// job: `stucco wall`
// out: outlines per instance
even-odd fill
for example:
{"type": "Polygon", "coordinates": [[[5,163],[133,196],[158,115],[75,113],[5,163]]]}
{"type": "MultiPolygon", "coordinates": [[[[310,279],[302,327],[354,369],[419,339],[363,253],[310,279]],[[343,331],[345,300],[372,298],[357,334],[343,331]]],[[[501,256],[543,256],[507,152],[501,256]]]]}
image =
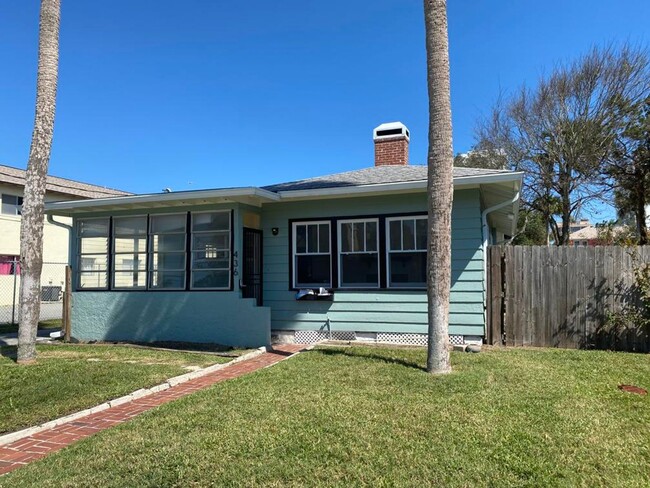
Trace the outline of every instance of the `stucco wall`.
{"type": "Polygon", "coordinates": [[[265,307],[257,307],[252,299],[241,299],[237,292],[113,292],[77,292],[73,293],[72,336],[78,340],[125,341],[147,342],[158,341],[175,341],[222,344],[237,347],[255,347],[270,344],[270,310],[265,307]]]}
{"type": "MultiPolygon", "coordinates": [[[[271,308],[272,330],[317,330],[324,326],[329,317],[331,329],[364,332],[386,332],[427,333],[427,301],[425,291],[374,290],[360,291],[335,291],[333,301],[295,301],[295,291],[289,290],[289,219],[320,218],[417,212],[426,212],[426,193],[380,197],[363,197],[267,205],[263,207],[262,220],[264,235],[264,305],[271,308]],[[271,234],[272,227],[280,229],[277,236],[271,234]]],[[[450,334],[467,335],[484,335],[483,297],[483,254],[481,246],[480,195],[478,190],[461,190],[454,193],[452,232],[452,286],[450,310],[450,334]]]]}

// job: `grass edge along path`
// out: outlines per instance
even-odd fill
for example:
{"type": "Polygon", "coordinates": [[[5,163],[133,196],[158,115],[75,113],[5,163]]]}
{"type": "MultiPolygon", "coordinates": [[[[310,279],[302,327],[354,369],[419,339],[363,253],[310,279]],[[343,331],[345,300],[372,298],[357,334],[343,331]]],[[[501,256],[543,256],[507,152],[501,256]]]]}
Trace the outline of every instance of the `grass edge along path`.
{"type": "Polygon", "coordinates": [[[268,367],[296,354],[306,347],[302,345],[282,345],[255,357],[228,365],[218,370],[188,381],[180,383],[163,390],[115,407],[95,413],[81,419],[66,423],[0,447],[0,475],[4,475],[29,463],[96,433],[127,421],[143,412],[221,382],[268,367]]]}

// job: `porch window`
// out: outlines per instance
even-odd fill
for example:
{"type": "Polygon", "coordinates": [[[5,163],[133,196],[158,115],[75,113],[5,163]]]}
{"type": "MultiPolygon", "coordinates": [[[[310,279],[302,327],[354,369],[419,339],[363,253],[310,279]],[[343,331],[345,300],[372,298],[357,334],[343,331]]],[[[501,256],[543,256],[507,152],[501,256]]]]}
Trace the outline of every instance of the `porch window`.
{"type": "Polygon", "coordinates": [[[315,221],[313,222],[305,222],[293,223],[293,241],[292,245],[293,255],[293,283],[295,288],[331,287],[332,283],[331,276],[330,221],[315,221]]]}
{"type": "Polygon", "coordinates": [[[150,215],[149,238],[149,289],[168,289],[172,290],[185,289],[186,265],[186,242],[187,214],[178,214],[150,215]]]}
{"type": "Polygon", "coordinates": [[[146,288],[146,281],[147,217],[142,215],[137,217],[114,217],[113,222],[113,287],[117,289],[126,288],[131,289],[146,288]]]}
{"type": "Polygon", "coordinates": [[[392,288],[421,288],[426,286],[427,236],[427,216],[418,216],[416,217],[400,217],[387,219],[387,241],[388,255],[387,259],[388,267],[388,286],[392,288]]]}
{"type": "Polygon", "coordinates": [[[78,276],[78,289],[106,289],[108,286],[108,252],[110,221],[109,218],[98,218],[96,219],[82,219],[78,221],[77,232],[78,267],[79,271],[78,276]]]}
{"type": "Polygon", "coordinates": [[[364,220],[342,220],[338,221],[339,241],[339,288],[379,288],[378,219],[366,219],[364,220]]]}
{"type": "Polygon", "coordinates": [[[191,218],[192,223],[191,228],[192,255],[191,266],[191,289],[229,289],[231,285],[231,255],[230,251],[231,237],[231,215],[229,211],[222,211],[218,212],[192,213],[191,218]]]}

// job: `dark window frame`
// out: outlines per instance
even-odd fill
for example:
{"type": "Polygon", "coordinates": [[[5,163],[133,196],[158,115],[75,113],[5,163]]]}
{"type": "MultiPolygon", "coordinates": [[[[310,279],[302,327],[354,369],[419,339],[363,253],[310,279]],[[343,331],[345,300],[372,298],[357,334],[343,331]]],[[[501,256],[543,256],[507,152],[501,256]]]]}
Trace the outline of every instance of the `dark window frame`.
{"type": "MultiPolygon", "coordinates": [[[[147,288],[114,288],[113,283],[113,264],[112,260],[114,235],[113,228],[113,217],[130,217],[131,215],[92,217],[75,218],[74,229],[76,241],[75,260],[77,268],[80,262],[80,242],[78,222],[82,220],[90,220],[109,219],[108,254],[108,263],[107,272],[108,286],[100,288],[80,288],[80,269],[73,269],[74,279],[74,292],[112,292],[145,293],[167,293],[190,292],[202,293],[211,292],[234,292],[235,269],[237,261],[237,253],[235,249],[234,209],[228,209],[224,210],[216,209],[214,210],[204,210],[180,212],[154,213],[147,214],[147,242],[149,238],[150,221],[152,216],[161,215],[181,214],[186,215],[186,250],[185,255],[186,269],[184,287],[171,289],[157,288],[149,288],[149,279],[150,267],[149,260],[150,254],[148,242],[146,256],[147,288]],[[191,235],[190,219],[192,213],[204,213],[207,212],[228,212],[230,223],[230,237],[229,241],[231,258],[230,263],[230,288],[191,288],[191,274],[189,270],[191,254],[188,250],[190,245],[191,235]]],[[[142,216],[145,214],[137,214],[132,217],[142,216]]]]}
{"type": "Polygon", "coordinates": [[[333,291],[351,292],[358,291],[362,292],[385,291],[425,291],[427,287],[389,287],[387,273],[388,268],[387,261],[388,254],[386,220],[392,218],[427,217],[427,211],[417,211],[413,212],[386,213],[378,214],[345,215],[288,219],[288,250],[289,270],[288,291],[297,291],[301,289],[294,286],[293,275],[294,277],[293,233],[294,223],[299,223],[321,221],[330,221],[330,247],[332,258],[332,285],[338,285],[339,281],[338,244],[338,220],[349,220],[378,219],[379,223],[378,231],[379,245],[379,264],[380,284],[379,288],[357,288],[332,286],[326,289],[333,291]]]}

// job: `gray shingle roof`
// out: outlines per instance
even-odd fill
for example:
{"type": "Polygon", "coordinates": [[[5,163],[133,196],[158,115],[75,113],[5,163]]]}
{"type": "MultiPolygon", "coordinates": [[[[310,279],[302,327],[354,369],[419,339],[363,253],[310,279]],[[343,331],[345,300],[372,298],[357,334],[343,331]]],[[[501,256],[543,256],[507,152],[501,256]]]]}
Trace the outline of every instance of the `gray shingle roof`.
{"type": "MultiPolygon", "coordinates": [[[[427,167],[423,165],[406,165],[404,166],[380,166],[312,178],[266,186],[261,188],[272,192],[355,186],[420,181],[427,179],[427,167]]],[[[508,170],[456,167],[452,170],[454,178],[473,176],[483,176],[497,174],[512,173],[508,170]]]]}
{"type": "MultiPolygon", "coordinates": [[[[46,191],[75,196],[81,198],[100,198],[131,195],[131,193],[110,188],[80,182],[47,175],[46,191]]],[[[0,165],[0,183],[4,183],[16,185],[24,187],[26,171],[21,169],[3,165],[0,165]]]]}

